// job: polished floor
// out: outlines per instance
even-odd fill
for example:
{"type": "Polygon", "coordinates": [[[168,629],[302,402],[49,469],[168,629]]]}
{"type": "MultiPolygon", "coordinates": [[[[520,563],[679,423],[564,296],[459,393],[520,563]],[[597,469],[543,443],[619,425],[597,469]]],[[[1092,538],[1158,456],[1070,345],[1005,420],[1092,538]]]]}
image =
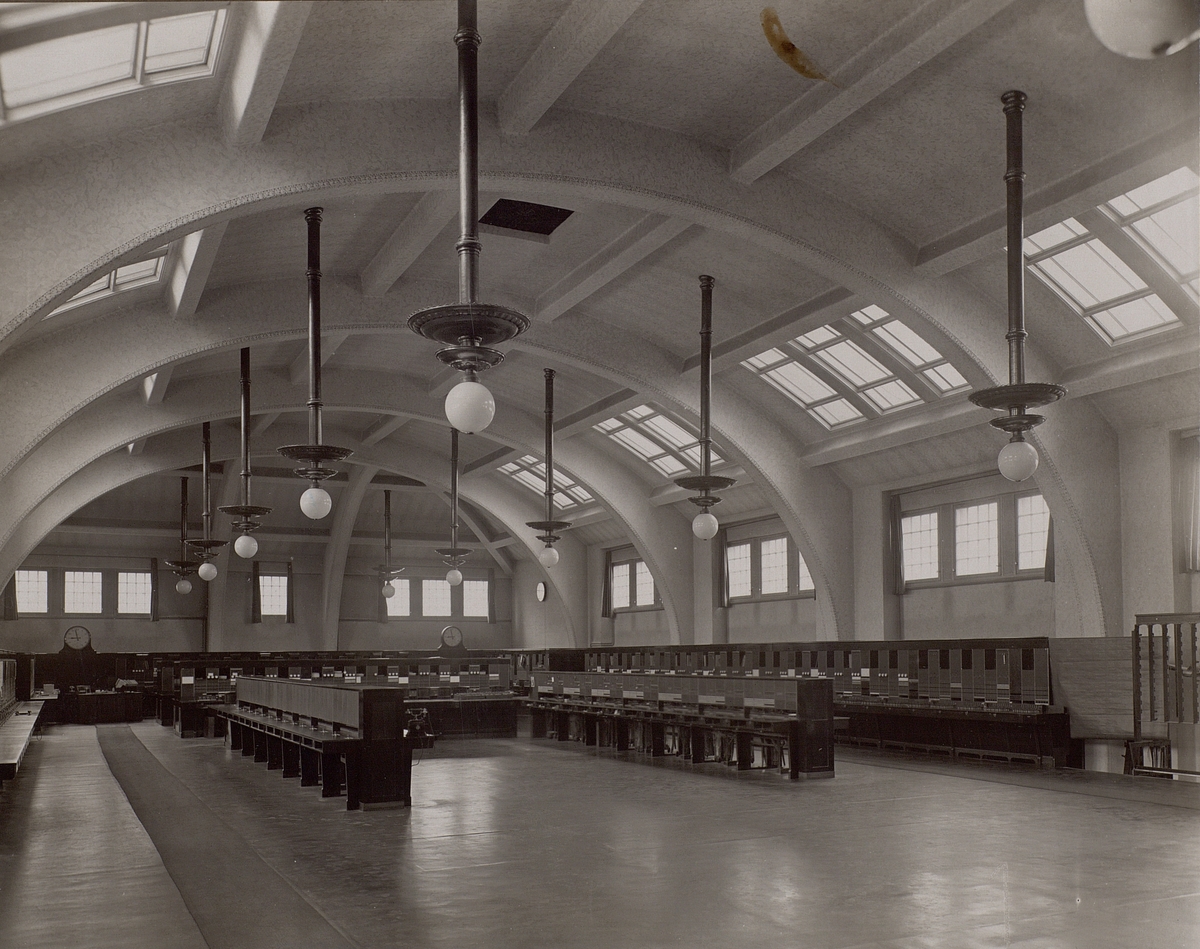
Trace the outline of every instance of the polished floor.
{"type": "Polygon", "coordinates": [[[1200,945],[1200,788],[1166,782],[885,759],[839,749],[836,779],[791,783],[769,774],[736,774],[720,767],[623,760],[612,752],[527,740],[444,743],[416,765],[412,810],[355,812],[224,748],[220,740],[180,740],[170,730],[148,721],[131,726],[52,727],[31,748],[19,776],[0,791],[0,947],[133,946],[228,949],[307,945],[374,947],[812,947],[816,949],[972,949],[976,947],[1078,947],[1082,949],[1174,949],[1200,945]]]}

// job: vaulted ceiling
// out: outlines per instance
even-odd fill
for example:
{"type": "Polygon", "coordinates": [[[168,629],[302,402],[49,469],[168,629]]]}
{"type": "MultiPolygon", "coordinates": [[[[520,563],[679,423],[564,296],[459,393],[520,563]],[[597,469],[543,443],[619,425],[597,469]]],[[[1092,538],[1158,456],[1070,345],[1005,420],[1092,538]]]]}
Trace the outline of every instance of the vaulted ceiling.
{"type": "MultiPolygon", "coordinates": [[[[1026,91],[1027,233],[1033,233],[1197,161],[1197,47],[1157,61],[1121,58],[1098,43],[1075,0],[894,0],[888,3],[776,1],[775,10],[790,39],[831,81],[805,78],[778,57],[763,34],[761,0],[485,0],[480,4],[481,212],[508,198],[572,212],[550,236],[484,227],[480,297],[525,311],[533,324],[485,379],[499,404],[492,429],[463,439],[465,536],[487,564],[508,570],[538,548],[524,522],[541,516],[539,495],[496,469],[541,449],[542,368],[557,369],[558,467],[595,498],[571,511],[575,544],[633,541],[654,557],[692,510],[671,480],[593,426],[645,403],[692,428],[697,424],[698,274],[716,277],[714,432],[718,449],[740,478],[722,508],[731,515],[780,514],[825,585],[853,566],[845,542],[854,488],[991,467],[1000,439],[966,393],[1007,378],[1002,92],[1026,91]],[[828,325],[859,344],[915,397],[882,412],[870,393],[789,342],[828,325]],[[742,363],[778,347],[857,413],[832,426],[742,363]],[[873,306],[900,320],[965,381],[943,392],[851,315],[873,306]]],[[[456,299],[456,80],[454,0],[419,2],[175,3],[178,13],[220,11],[208,73],[87,101],[8,111],[0,127],[0,395],[0,578],[42,543],[72,545],[132,523],[167,544],[178,518],[176,477],[199,460],[201,422],[213,422],[219,504],[236,500],[239,348],[252,348],[256,491],[274,510],[263,537],[271,544],[321,543],[332,528],[302,518],[276,446],[305,441],[305,208],[321,205],[327,441],[355,448],[333,502],[365,478],[342,529],[365,558],[378,558],[382,489],[392,487],[399,548],[419,559],[447,532],[448,432],[439,402],[454,380],[404,322],[415,309],[456,299]],[[157,276],[116,292],[76,297],[109,273],[161,255],[157,276]]],[[[1051,461],[1050,503],[1076,509],[1085,538],[1095,497],[1087,457],[1072,457],[1075,438],[1186,415],[1197,404],[1197,294],[1178,284],[1163,328],[1110,344],[1060,294],[1028,279],[1029,374],[1069,385],[1071,397],[1050,415],[1039,442],[1051,461]]],[[[163,4],[72,4],[29,25],[0,17],[0,49],[164,15],[163,4]]]]}

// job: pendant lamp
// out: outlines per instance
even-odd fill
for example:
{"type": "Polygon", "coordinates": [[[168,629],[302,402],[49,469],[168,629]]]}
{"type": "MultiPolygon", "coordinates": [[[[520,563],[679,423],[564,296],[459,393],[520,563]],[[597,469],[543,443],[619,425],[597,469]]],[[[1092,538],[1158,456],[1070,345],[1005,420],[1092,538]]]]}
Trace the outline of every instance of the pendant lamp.
{"type": "Polygon", "coordinates": [[[202,580],[210,581],[217,576],[217,567],[212,561],[219,549],[226,545],[226,541],[212,539],[211,534],[211,489],[210,484],[211,450],[210,423],[206,421],[202,426],[202,474],[203,496],[203,539],[188,540],[188,546],[197,551],[202,561],[197,569],[197,574],[202,580]]]}
{"type": "Polygon", "coordinates": [[[1016,482],[1026,481],[1038,469],[1039,457],[1036,448],[1024,440],[1026,433],[1045,420],[1042,416],[1029,413],[1027,409],[1053,403],[1066,395],[1066,389],[1059,384],[1026,382],[1025,373],[1024,275],[1025,271],[1023,221],[1023,159],[1022,116],[1027,98],[1023,92],[1013,90],[1003,94],[1002,99],[1007,120],[1007,168],[1005,176],[1007,196],[1007,248],[1008,314],[1009,384],[973,392],[969,397],[974,404],[1008,414],[990,420],[990,425],[1010,434],[1010,440],[999,453],[998,466],[1004,478],[1016,482]]]}
{"type": "Polygon", "coordinates": [[[710,412],[712,376],[711,355],[712,317],[712,292],[715,282],[712,276],[701,275],[699,279],[701,291],[700,366],[700,427],[701,471],[699,475],[690,475],[675,479],[674,483],[685,490],[701,492],[688,499],[702,510],[692,521],[693,534],[698,538],[708,540],[715,536],[719,529],[719,523],[709,508],[722,500],[711,492],[726,489],[736,483],[735,479],[710,474],[711,460],[710,412]]]}
{"type": "Polygon", "coordinates": [[[259,528],[258,518],[266,516],[273,509],[251,504],[250,429],[250,348],[241,348],[240,357],[240,382],[241,398],[240,421],[241,447],[241,469],[240,476],[242,483],[241,504],[220,507],[219,511],[237,518],[232,525],[232,529],[240,534],[234,542],[234,552],[244,559],[252,558],[258,551],[258,541],[250,534],[259,528]]]}
{"type": "Polygon", "coordinates": [[[451,538],[449,547],[436,549],[436,551],[450,568],[446,575],[447,582],[452,586],[461,585],[463,577],[460,568],[470,554],[469,550],[458,546],[458,493],[459,429],[451,428],[451,538]]]}
{"type": "Polygon", "coordinates": [[[553,399],[555,370],[546,367],[544,371],[545,383],[545,500],[546,518],[542,521],[527,522],[527,526],[542,532],[537,538],[544,542],[545,546],[538,556],[539,562],[545,567],[552,567],[559,562],[559,554],[552,544],[560,538],[555,532],[565,530],[571,526],[571,522],[553,519],[554,478],[553,451],[554,431],[553,427],[554,413],[553,399]]]}
{"type": "Polygon", "coordinates": [[[164,562],[179,578],[175,587],[176,591],[182,595],[188,595],[192,589],[192,584],[188,578],[200,565],[200,561],[189,559],[187,552],[188,479],[185,475],[181,480],[180,529],[180,556],[178,560],[164,562]]]}
{"type": "Polygon", "coordinates": [[[301,495],[300,510],[311,519],[321,519],[330,513],[333,502],[321,483],[337,474],[337,470],[324,467],[323,462],[343,460],[352,453],[350,449],[323,444],[321,383],[320,230],[323,208],[313,207],[305,211],[308,233],[307,277],[309,306],[308,312],[309,390],[308,411],[308,444],[285,446],[278,449],[279,453],[304,466],[293,470],[297,476],[310,482],[310,487],[301,495]]]}
{"type": "Polygon", "coordinates": [[[477,301],[478,263],[481,246],[478,237],[478,107],[477,54],[481,39],[476,27],[476,0],[458,0],[458,29],[454,38],[458,49],[460,141],[459,156],[460,233],[457,249],[459,265],[459,302],[436,306],[416,312],[408,320],[409,327],[419,335],[445,345],[435,356],[445,365],[464,373],[464,378],[446,396],[445,409],[448,420],[459,431],[472,433],[484,430],[494,418],[495,404],[491,392],[477,380],[480,373],[502,362],[504,354],[490,347],[518,336],[529,327],[529,318],[513,309],[477,301]]]}
{"type": "Polygon", "coordinates": [[[396,591],[392,582],[405,568],[393,569],[390,564],[391,542],[391,511],[390,490],[384,490],[384,564],[376,568],[382,587],[382,595],[386,598],[392,597],[396,591]]]}

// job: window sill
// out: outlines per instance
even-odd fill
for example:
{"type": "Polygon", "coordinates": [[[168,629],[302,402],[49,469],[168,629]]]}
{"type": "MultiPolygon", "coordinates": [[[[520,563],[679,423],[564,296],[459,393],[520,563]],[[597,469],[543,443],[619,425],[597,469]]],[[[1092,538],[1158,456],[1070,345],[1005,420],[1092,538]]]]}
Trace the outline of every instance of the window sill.
{"type": "Polygon", "coordinates": [[[964,586],[981,585],[1034,580],[1044,580],[1044,572],[1041,568],[1034,571],[1024,571],[1017,573],[1000,575],[996,574],[977,575],[947,579],[908,581],[905,585],[905,593],[928,589],[937,589],[964,586]]]}
{"type": "Polygon", "coordinates": [[[615,608],[612,611],[614,617],[621,614],[647,612],[661,611],[665,608],[660,604],[656,604],[651,606],[642,606],[615,608]]]}
{"type": "Polygon", "coordinates": [[[810,590],[794,593],[770,594],[730,597],[728,606],[768,602],[810,599],[815,599],[815,590],[810,590]]]}

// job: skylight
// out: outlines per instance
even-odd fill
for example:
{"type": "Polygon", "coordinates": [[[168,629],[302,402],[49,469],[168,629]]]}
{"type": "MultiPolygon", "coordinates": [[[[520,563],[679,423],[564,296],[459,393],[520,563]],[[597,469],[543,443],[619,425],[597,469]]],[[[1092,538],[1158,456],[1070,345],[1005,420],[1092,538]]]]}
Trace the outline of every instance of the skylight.
{"type": "Polygon", "coordinates": [[[968,381],[926,340],[880,307],[871,304],[850,314],[847,318],[817,328],[746,360],[741,364],[806,409],[818,422],[830,429],[917,404],[966,387],[968,381]]]}
{"type": "Polygon", "coordinates": [[[123,291],[158,283],[163,275],[164,263],[168,248],[163,247],[154,252],[154,256],[132,263],[124,265],[104,275],[79,291],[49,314],[51,317],[84,304],[93,302],[123,291]]]}
{"type": "Polygon", "coordinates": [[[225,21],[226,10],[216,9],[112,26],[71,35],[60,36],[0,53],[0,123],[10,123],[154,85],[206,77],[213,73],[225,21]]]}
{"type": "MultiPolygon", "coordinates": [[[[509,476],[544,497],[545,491],[545,463],[530,454],[500,466],[497,470],[509,476]]],[[[557,508],[564,509],[591,502],[594,498],[587,490],[556,468],[554,472],[554,482],[555,486],[554,503],[557,508]]]]}
{"type": "MultiPolygon", "coordinates": [[[[699,472],[701,465],[701,450],[698,436],[689,429],[647,405],[642,405],[599,423],[594,427],[652,466],[662,475],[671,478],[691,472],[699,472]]],[[[724,459],[715,451],[711,452],[712,465],[724,464],[724,459]]]]}
{"type": "Polygon", "coordinates": [[[1030,270],[1060,296],[1110,345],[1180,325],[1180,317],[1162,297],[1167,281],[1177,284],[1194,300],[1199,299],[1200,249],[1197,220],[1200,210],[1197,199],[1199,179],[1189,168],[1182,168],[1105,203],[1098,210],[1058,223],[1026,238],[1024,248],[1030,270]],[[1106,220],[1116,223],[1133,244],[1105,237],[1106,220]],[[1156,288],[1140,275],[1162,274],[1162,282],[1156,288]]]}

